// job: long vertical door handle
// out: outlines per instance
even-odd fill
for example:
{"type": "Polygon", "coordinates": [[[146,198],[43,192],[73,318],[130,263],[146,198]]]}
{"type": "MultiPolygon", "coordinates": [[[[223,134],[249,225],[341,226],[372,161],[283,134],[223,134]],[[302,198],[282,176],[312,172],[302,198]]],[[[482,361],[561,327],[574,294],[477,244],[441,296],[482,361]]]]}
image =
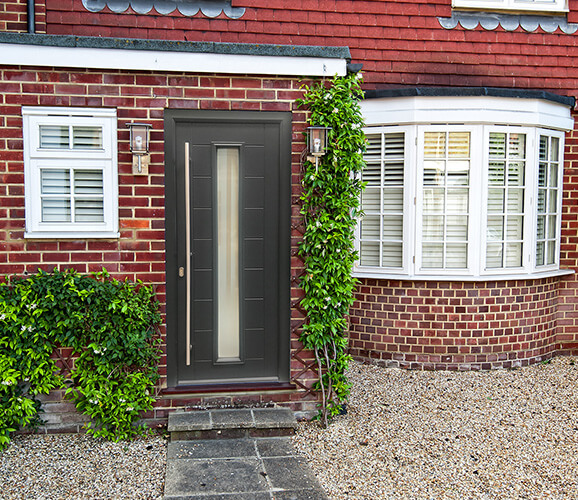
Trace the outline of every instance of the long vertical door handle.
{"type": "Polygon", "coordinates": [[[189,142],[185,142],[185,236],[186,240],[185,245],[186,257],[185,262],[186,284],[186,364],[188,367],[191,363],[191,272],[190,268],[191,264],[190,221],[191,202],[190,197],[190,146],[189,142]]]}

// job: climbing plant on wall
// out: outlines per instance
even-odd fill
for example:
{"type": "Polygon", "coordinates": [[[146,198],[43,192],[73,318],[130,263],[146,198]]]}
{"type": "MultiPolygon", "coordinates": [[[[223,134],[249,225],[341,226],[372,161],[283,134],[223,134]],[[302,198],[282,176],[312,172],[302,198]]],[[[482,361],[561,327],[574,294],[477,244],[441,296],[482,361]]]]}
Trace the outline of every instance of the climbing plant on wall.
{"type": "Polygon", "coordinates": [[[357,256],[354,246],[354,234],[362,185],[359,174],[364,164],[363,155],[366,140],[362,129],[363,121],[359,104],[362,94],[360,86],[361,76],[356,73],[306,86],[304,97],[297,102],[309,110],[311,125],[329,127],[326,154],[317,161],[305,161],[302,183],[301,212],[305,221],[305,233],[299,249],[305,269],[300,285],[305,294],[301,304],[307,316],[301,338],[304,346],[315,353],[319,378],[317,388],[323,397],[319,415],[325,427],[330,418],[339,412],[342,404],[347,398],[350,388],[345,376],[350,358],[347,352],[346,317],[353,302],[353,294],[356,282],[352,275],[352,268],[357,256]]]}
{"type": "Polygon", "coordinates": [[[156,331],[160,320],[159,307],[151,287],[141,284],[111,279],[105,270],[92,277],[78,274],[74,271],[55,271],[51,273],[41,272],[37,274],[0,283],[0,450],[8,444],[10,433],[25,427],[33,427],[40,423],[40,403],[38,396],[56,388],[63,388],[81,413],[91,416],[86,430],[93,435],[114,440],[129,438],[144,431],[144,426],[135,425],[142,411],[151,409],[154,396],[154,387],[158,377],[157,364],[160,353],[156,331]],[[60,346],[71,348],[76,355],[70,378],[64,379],[60,374],[51,353],[60,346]]]}

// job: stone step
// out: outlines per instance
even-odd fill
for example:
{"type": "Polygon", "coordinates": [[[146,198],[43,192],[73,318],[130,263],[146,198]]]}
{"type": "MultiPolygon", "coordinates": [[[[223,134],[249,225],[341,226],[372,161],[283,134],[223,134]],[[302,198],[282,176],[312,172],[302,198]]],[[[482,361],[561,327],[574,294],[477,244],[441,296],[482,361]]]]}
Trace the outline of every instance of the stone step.
{"type": "Polygon", "coordinates": [[[294,435],[297,422],[292,411],[287,408],[243,408],[241,409],[212,409],[200,411],[176,412],[170,414],[168,418],[168,431],[171,437],[171,441],[196,440],[203,439],[221,439],[271,437],[294,435]]]}

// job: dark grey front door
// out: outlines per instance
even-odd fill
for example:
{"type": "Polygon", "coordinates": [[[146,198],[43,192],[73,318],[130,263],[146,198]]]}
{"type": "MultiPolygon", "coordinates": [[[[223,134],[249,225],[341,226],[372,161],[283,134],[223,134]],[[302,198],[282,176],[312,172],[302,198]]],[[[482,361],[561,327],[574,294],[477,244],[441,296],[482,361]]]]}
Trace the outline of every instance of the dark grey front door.
{"type": "Polygon", "coordinates": [[[167,363],[169,384],[174,386],[249,383],[271,383],[287,381],[289,360],[289,330],[290,150],[290,113],[267,113],[165,110],[167,289],[167,363]]]}

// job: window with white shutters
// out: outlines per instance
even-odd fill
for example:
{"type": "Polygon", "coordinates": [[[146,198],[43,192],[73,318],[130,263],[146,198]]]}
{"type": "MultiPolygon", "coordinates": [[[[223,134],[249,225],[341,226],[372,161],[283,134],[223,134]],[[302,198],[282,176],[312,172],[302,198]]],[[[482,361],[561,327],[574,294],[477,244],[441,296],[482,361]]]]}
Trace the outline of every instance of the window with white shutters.
{"type": "Polygon", "coordinates": [[[559,248],[559,232],[561,208],[562,165],[561,163],[563,152],[561,148],[562,141],[560,137],[548,135],[544,132],[539,138],[539,165],[538,169],[536,243],[536,265],[540,267],[556,266],[558,262],[559,248]]]}
{"type": "Polygon", "coordinates": [[[361,175],[366,187],[361,197],[361,207],[364,214],[360,219],[357,230],[359,259],[354,270],[358,276],[406,276],[421,277],[523,275],[557,269],[559,264],[563,153],[564,134],[560,131],[524,126],[499,126],[486,124],[434,125],[421,125],[393,127],[370,127],[366,128],[367,148],[364,158],[366,165],[361,175]]]}
{"type": "Polygon", "coordinates": [[[468,269],[468,234],[470,205],[469,200],[470,183],[471,133],[467,131],[425,131],[423,138],[423,169],[422,188],[421,251],[422,257],[421,268],[426,269],[468,269]]]}
{"type": "Polygon", "coordinates": [[[498,10],[529,12],[568,12],[568,0],[453,0],[453,7],[457,8],[483,10],[489,11],[498,10]]]}
{"type": "Polygon", "coordinates": [[[527,161],[526,144],[526,134],[517,132],[489,132],[488,157],[487,226],[486,263],[486,269],[515,268],[523,266],[524,235],[524,224],[526,209],[526,165],[527,161]]]}
{"type": "Polygon", "coordinates": [[[362,173],[362,181],[367,185],[361,197],[361,205],[364,215],[360,223],[360,265],[365,266],[375,266],[383,268],[403,268],[404,178],[405,146],[405,132],[390,133],[382,132],[377,134],[367,134],[368,144],[365,156],[366,166],[362,173]]]}
{"type": "Polygon", "coordinates": [[[49,108],[23,107],[25,150],[26,224],[26,236],[39,238],[48,237],[118,237],[117,206],[116,114],[115,110],[107,110],[76,108],[49,108]]]}

